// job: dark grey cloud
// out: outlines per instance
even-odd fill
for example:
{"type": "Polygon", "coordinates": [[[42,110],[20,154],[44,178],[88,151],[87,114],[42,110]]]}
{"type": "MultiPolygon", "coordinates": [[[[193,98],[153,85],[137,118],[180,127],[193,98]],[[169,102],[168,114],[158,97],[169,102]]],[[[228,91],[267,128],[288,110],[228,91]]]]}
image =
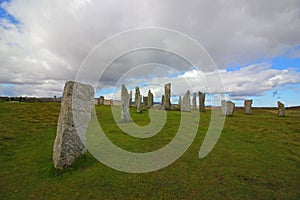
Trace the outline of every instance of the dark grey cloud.
{"type": "MultiPolygon", "coordinates": [[[[193,38],[206,49],[217,65],[220,70],[234,66],[242,66],[257,62],[261,63],[294,49],[290,56],[297,57],[299,51],[300,39],[299,35],[300,25],[300,2],[296,0],[235,1],[231,0],[227,1],[218,0],[202,1],[195,0],[187,1],[166,0],[138,1],[133,0],[127,1],[118,0],[106,1],[78,0],[74,1],[34,1],[13,0],[0,5],[21,22],[17,25],[11,24],[6,19],[0,19],[1,24],[9,28],[0,27],[0,84],[19,84],[21,89],[14,88],[15,93],[22,91],[22,94],[40,95],[44,87],[45,94],[53,95],[57,90],[57,83],[61,89],[64,81],[75,79],[77,71],[88,54],[95,46],[111,36],[120,32],[139,27],[164,27],[176,30],[193,38]],[[35,90],[38,84],[39,90],[35,90]]],[[[148,63],[155,63],[159,65],[152,67],[147,67],[143,70],[134,70],[126,77],[132,82],[139,77],[143,80],[149,80],[150,75],[161,79],[167,73],[166,81],[174,71],[161,67],[166,65],[183,73],[191,68],[184,61],[163,53],[144,52],[144,54],[133,53],[116,60],[105,73],[103,80],[104,86],[112,86],[116,80],[133,67],[148,63]],[[164,68],[162,74],[159,68],[164,68]]],[[[232,83],[224,82],[224,87],[231,93],[252,89],[253,93],[260,94],[260,90],[265,91],[284,84],[289,81],[278,77],[286,72],[275,71],[279,76],[269,80],[270,72],[254,77],[258,82],[268,79],[272,87],[267,87],[266,83],[256,90],[249,86],[252,82],[246,79],[254,70],[241,72],[232,83]],[[233,87],[233,83],[239,83],[233,87]]],[[[94,70],[86,71],[85,77],[93,76],[98,69],[100,61],[96,59],[89,63],[94,66],[94,70]]],[[[172,48],[179,44],[171,37],[165,40],[165,48],[172,48]]],[[[197,53],[181,47],[188,56],[192,59],[197,57],[197,53]]],[[[206,68],[207,62],[202,63],[197,63],[203,72],[207,72],[211,68],[206,68]]],[[[120,47],[120,43],[110,47],[106,49],[112,52],[120,47]]],[[[154,36],[144,35],[149,41],[156,42],[154,36]]],[[[130,41],[134,44],[139,38],[132,37],[130,41]]],[[[261,70],[258,66],[257,73],[261,70]]],[[[287,78],[291,77],[281,76],[287,78]]]]}

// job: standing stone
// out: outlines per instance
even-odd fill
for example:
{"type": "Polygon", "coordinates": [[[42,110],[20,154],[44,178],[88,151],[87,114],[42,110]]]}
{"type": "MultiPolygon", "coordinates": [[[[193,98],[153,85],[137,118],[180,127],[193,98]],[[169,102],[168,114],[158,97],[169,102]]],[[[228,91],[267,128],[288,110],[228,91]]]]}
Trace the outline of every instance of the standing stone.
{"type": "Polygon", "coordinates": [[[131,90],[129,95],[130,97],[129,102],[129,106],[131,106],[132,102],[132,92],[131,90]]]}
{"type": "Polygon", "coordinates": [[[181,95],[180,97],[179,95],[178,103],[178,107],[181,107],[182,101],[181,95]]]}
{"type": "Polygon", "coordinates": [[[165,99],[163,94],[161,99],[162,109],[164,109],[164,101],[165,99]]]}
{"type": "Polygon", "coordinates": [[[145,110],[148,106],[148,97],[147,96],[143,96],[143,106],[145,110]]]}
{"type": "Polygon", "coordinates": [[[53,101],[56,102],[57,102],[57,99],[55,94],[53,101]]]}
{"type": "Polygon", "coordinates": [[[99,99],[99,105],[104,105],[104,96],[100,96],[99,99]]]}
{"type": "Polygon", "coordinates": [[[135,101],[136,103],[137,101],[137,112],[140,113],[142,112],[142,97],[140,94],[135,101]]]}
{"type": "Polygon", "coordinates": [[[200,92],[198,93],[199,97],[199,111],[201,112],[205,112],[205,93],[200,92]]]}
{"type": "Polygon", "coordinates": [[[136,108],[139,102],[138,99],[140,95],[140,91],[138,86],[136,86],[135,89],[135,106],[136,108]]]}
{"type": "Polygon", "coordinates": [[[149,90],[148,93],[148,106],[151,107],[153,106],[153,93],[152,95],[151,90],[149,90]]]}
{"type": "Polygon", "coordinates": [[[197,109],[196,104],[196,93],[193,93],[192,104],[192,109],[195,110],[197,109]]]}
{"type": "Polygon", "coordinates": [[[251,111],[252,102],[254,101],[250,100],[245,100],[244,102],[244,106],[245,114],[252,114],[252,109],[251,111]]]}
{"type": "Polygon", "coordinates": [[[74,81],[70,81],[65,84],[61,105],[57,128],[57,133],[54,144],[53,149],[53,161],[55,169],[62,169],[66,167],[71,165],[79,156],[86,152],[86,146],[85,141],[86,137],[86,133],[91,116],[91,112],[93,108],[94,104],[94,90],[92,86],[75,82],[74,81]]]}
{"type": "Polygon", "coordinates": [[[277,101],[278,107],[278,116],[283,117],[285,116],[285,108],[283,103],[279,101],[277,101]]]}
{"type": "Polygon", "coordinates": [[[129,104],[130,99],[130,95],[127,90],[126,86],[123,83],[121,91],[121,120],[124,122],[128,122],[130,121],[129,104]]]}
{"type": "Polygon", "coordinates": [[[170,110],[171,108],[170,96],[171,90],[171,83],[169,83],[165,85],[165,93],[163,106],[165,110],[170,110]]]}
{"type": "Polygon", "coordinates": [[[230,101],[222,100],[221,103],[222,107],[222,111],[223,115],[230,116],[232,116],[234,111],[235,105],[234,103],[230,101]]]}
{"type": "Polygon", "coordinates": [[[190,112],[191,110],[191,104],[190,95],[190,91],[188,90],[184,96],[182,102],[181,107],[181,111],[186,112],[190,112]]]}

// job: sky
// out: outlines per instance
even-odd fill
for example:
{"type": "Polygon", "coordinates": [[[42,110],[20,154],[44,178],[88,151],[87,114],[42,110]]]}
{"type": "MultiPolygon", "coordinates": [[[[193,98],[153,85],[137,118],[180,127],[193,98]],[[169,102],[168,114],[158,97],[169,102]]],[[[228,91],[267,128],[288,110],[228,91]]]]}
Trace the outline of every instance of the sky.
{"type": "Polygon", "coordinates": [[[149,88],[154,94],[155,100],[159,101],[164,91],[164,84],[171,82],[172,102],[176,102],[178,97],[184,95],[188,88],[192,93],[202,91],[208,93],[208,97],[223,94],[238,105],[242,105],[244,99],[253,99],[253,106],[266,106],[275,107],[278,101],[282,101],[287,106],[296,106],[300,104],[300,0],[252,0],[209,0],[205,1],[193,0],[188,1],[166,0],[112,0],[108,1],[78,0],[71,1],[49,0],[2,0],[0,6],[0,96],[28,96],[45,97],[62,96],[63,88],[66,81],[73,80],[92,84],[95,88],[95,97],[103,95],[107,98],[120,99],[120,88],[123,83],[134,93],[135,86],[139,86],[143,95],[147,95],[149,88]]]}

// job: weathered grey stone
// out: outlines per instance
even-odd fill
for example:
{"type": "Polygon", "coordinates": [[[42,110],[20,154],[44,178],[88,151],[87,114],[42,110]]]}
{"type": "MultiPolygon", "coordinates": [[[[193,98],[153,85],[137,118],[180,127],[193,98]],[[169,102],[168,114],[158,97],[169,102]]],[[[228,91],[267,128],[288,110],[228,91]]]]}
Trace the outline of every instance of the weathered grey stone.
{"type": "Polygon", "coordinates": [[[252,109],[251,111],[252,103],[254,101],[250,100],[245,100],[244,103],[244,109],[246,114],[252,114],[252,109]]]}
{"type": "Polygon", "coordinates": [[[200,92],[198,93],[199,97],[199,111],[201,112],[205,112],[205,95],[207,94],[200,92]]]}
{"type": "Polygon", "coordinates": [[[137,112],[140,113],[142,112],[142,97],[143,96],[139,95],[136,100],[137,104],[137,112]]]}
{"type": "Polygon", "coordinates": [[[135,106],[136,108],[139,102],[138,99],[140,95],[140,91],[138,86],[136,86],[135,89],[135,106]]]}
{"type": "Polygon", "coordinates": [[[153,93],[152,95],[151,90],[149,90],[148,93],[148,106],[151,107],[153,106],[153,93]]]}
{"type": "Polygon", "coordinates": [[[222,111],[223,115],[230,116],[232,116],[235,108],[235,104],[234,103],[230,101],[222,100],[221,103],[222,107],[222,111]]]}
{"type": "Polygon", "coordinates": [[[181,111],[186,112],[190,112],[191,110],[191,104],[190,95],[190,91],[188,90],[184,96],[182,102],[181,107],[181,111]]]}
{"type": "Polygon", "coordinates": [[[164,90],[165,89],[164,101],[163,106],[165,110],[170,110],[171,108],[170,93],[171,95],[171,83],[167,83],[169,84],[165,84],[164,90]]]}
{"type": "Polygon", "coordinates": [[[178,103],[178,107],[181,107],[182,101],[181,95],[180,97],[179,95],[178,103]]]}
{"type": "Polygon", "coordinates": [[[196,102],[196,93],[193,93],[192,104],[192,109],[195,110],[197,109],[196,102]]]}
{"type": "Polygon", "coordinates": [[[162,109],[164,109],[164,104],[165,96],[163,94],[161,100],[162,109]]]}
{"type": "Polygon", "coordinates": [[[147,96],[143,96],[143,104],[145,110],[148,106],[148,97],[147,96]]]}
{"type": "Polygon", "coordinates": [[[132,92],[131,90],[129,95],[130,97],[129,102],[129,106],[133,105],[132,104],[132,92]]]}
{"type": "Polygon", "coordinates": [[[129,122],[131,120],[130,117],[129,107],[130,95],[127,90],[126,86],[123,83],[121,91],[121,120],[124,122],[129,122]]]}
{"type": "Polygon", "coordinates": [[[87,128],[91,117],[91,112],[93,108],[94,102],[94,90],[92,86],[75,82],[74,81],[66,82],[61,103],[61,108],[58,121],[57,129],[57,133],[54,144],[53,149],[53,161],[55,169],[62,169],[66,167],[71,165],[78,157],[86,151],[85,141],[87,128]]]}
{"type": "Polygon", "coordinates": [[[105,102],[104,96],[100,96],[99,99],[99,105],[104,105],[104,100],[105,102]]]}
{"type": "Polygon", "coordinates": [[[54,102],[57,102],[56,94],[53,99],[54,102]]]}
{"type": "Polygon", "coordinates": [[[285,116],[285,108],[283,103],[279,101],[277,101],[278,107],[278,116],[282,117],[285,116]]]}

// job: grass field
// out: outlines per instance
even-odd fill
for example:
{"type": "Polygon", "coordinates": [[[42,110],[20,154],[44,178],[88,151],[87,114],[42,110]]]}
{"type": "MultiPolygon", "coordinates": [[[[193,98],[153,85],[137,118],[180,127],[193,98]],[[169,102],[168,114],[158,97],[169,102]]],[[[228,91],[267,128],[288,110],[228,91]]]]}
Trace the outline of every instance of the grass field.
{"type": "MultiPolygon", "coordinates": [[[[211,153],[203,159],[198,159],[198,153],[208,127],[210,118],[210,111],[201,114],[200,126],[196,137],[190,148],[176,161],[167,167],[157,171],[140,174],[134,174],[117,171],[106,166],[96,160],[88,153],[79,158],[73,166],[61,171],[54,170],[52,163],[52,148],[56,133],[56,128],[60,107],[59,103],[23,103],[1,102],[0,107],[0,135],[1,139],[0,182],[1,199],[300,199],[300,108],[286,110],[287,117],[277,117],[277,110],[267,109],[253,109],[253,115],[245,115],[241,109],[237,109],[233,117],[227,117],[221,137],[211,153]]],[[[116,144],[124,149],[135,152],[143,152],[152,151],[162,147],[172,140],[177,130],[181,112],[169,111],[166,125],[159,134],[147,139],[137,139],[124,134],[115,124],[108,106],[97,106],[96,110],[103,129],[109,138],[116,144]]],[[[145,125],[149,123],[148,111],[139,114],[131,110],[133,120],[140,125],[145,125]]]]}

